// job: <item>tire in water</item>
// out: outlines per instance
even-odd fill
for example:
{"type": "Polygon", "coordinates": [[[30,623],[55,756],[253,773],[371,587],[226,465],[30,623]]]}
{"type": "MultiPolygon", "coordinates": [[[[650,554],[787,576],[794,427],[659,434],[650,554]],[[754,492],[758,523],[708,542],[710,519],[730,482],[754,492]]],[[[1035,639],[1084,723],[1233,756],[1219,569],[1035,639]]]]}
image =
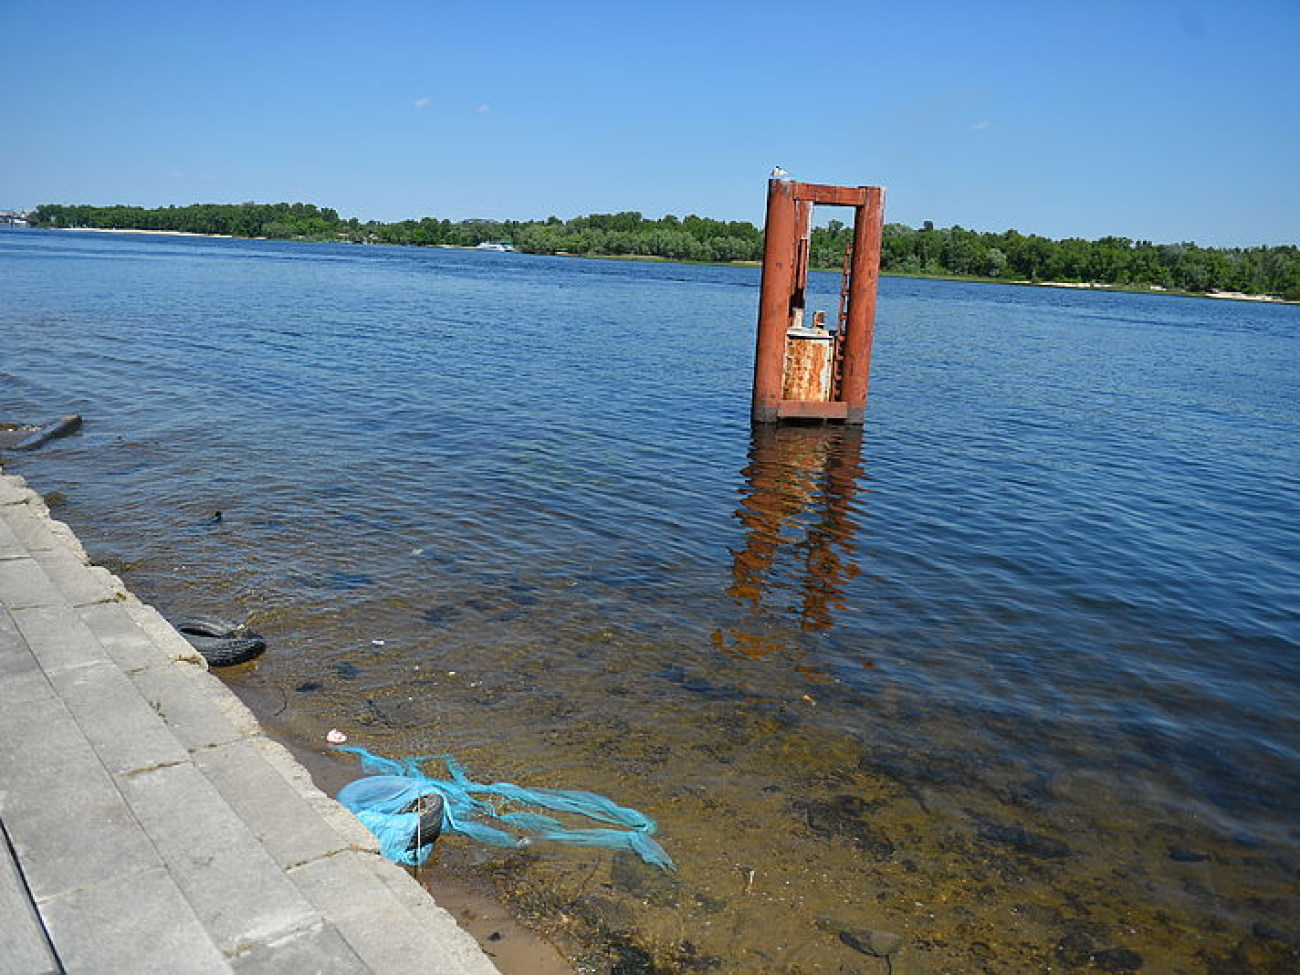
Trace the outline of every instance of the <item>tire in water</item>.
{"type": "Polygon", "coordinates": [[[225,621],[201,617],[185,617],[170,621],[172,625],[204,658],[211,667],[230,666],[248,661],[262,653],[267,648],[264,638],[257,634],[225,621]]]}

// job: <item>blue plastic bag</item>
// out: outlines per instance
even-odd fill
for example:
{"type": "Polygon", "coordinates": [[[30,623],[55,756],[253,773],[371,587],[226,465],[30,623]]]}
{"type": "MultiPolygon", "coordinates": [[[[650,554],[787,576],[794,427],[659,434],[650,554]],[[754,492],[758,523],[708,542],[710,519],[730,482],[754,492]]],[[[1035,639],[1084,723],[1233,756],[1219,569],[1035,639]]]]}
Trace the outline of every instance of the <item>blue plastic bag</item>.
{"type": "Polygon", "coordinates": [[[551,789],[527,789],[508,783],[483,784],[472,782],[451,755],[386,759],[359,747],[341,746],[337,750],[356,754],[368,775],[345,786],[337,796],[380,841],[383,854],[394,861],[416,866],[428,860],[436,833],[425,842],[420,835],[420,800],[435,796],[442,798],[442,831],[459,833],[489,845],[518,848],[540,840],[636,852],[646,862],[671,871],[676,866],[653,837],[658,827],[652,818],[589,792],[551,789]],[[573,828],[544,813],[521,811],[500,812],[491,797],[512,805],[531,806],[607,823],[609,827],[573,828]],[[434,760],[444,763],[450,779],[434,779],[422,773],[423,765],[434,760]]]}

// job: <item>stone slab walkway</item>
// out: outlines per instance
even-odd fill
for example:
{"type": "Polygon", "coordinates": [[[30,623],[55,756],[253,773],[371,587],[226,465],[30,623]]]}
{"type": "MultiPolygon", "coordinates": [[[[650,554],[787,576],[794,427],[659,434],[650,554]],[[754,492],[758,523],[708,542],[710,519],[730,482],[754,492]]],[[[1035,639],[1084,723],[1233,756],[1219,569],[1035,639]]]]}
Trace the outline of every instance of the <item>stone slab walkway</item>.
{"type": "Polygon", "coordinates": [[[20,478],[0,473],[0,975],[54,972],[274,972],[495,974],[496,968],[474,940],[403,869],[379,857],[374,839],[345,809],[315,788],[307,773],[284,748],[266,737],[256,720],[160,615],[127,592],[118,578],[90,563],[79,542],[20,478]]]}

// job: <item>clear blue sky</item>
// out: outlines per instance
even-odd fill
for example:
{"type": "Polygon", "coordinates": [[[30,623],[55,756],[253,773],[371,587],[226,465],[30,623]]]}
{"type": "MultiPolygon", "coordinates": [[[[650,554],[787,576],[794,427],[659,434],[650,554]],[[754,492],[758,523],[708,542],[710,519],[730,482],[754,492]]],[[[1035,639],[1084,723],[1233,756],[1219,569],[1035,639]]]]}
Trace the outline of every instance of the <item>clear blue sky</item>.
{"type": "Polygon", "coordinates": [[[175,1],[0,0],[0,209],[59,203],[311,202],[366,220],[430,216],[527,219],[626,210],[762,222],[766,175],[778,163],[801,181],[886,186],[887,220],[1092,238],[1108,234],[1221,246],[1300,242],[1300,0],[971,0],[730,2],[509,0],[175,1]]]}

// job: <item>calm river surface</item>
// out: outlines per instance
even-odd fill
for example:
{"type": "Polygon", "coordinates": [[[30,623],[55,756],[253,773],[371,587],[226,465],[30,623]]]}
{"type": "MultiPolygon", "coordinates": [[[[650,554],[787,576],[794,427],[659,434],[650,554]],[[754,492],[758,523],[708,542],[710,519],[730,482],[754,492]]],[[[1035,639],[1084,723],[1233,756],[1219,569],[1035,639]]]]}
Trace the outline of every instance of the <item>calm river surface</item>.
{"type": "MultiPolygon", "coordinates": [[[[13,230],[0,232],[0,421],[31,422],[79,411],[83,432],[2,462],[51,498],[95,558],[166,613],[249,617],[271,646],[257,663],[221,673],[275,733],[305,754],[331,789],[355,774],[354,764],[323,753],[329,727],[384,755],[453,753],[477,780],[592,790],[656,817],[676,875],[597,850],[539,845],[514,853],[444,838],[436,882],[486,881],[589,971],[886,972],[854,930],[900,934],[893,972],[1047,971],[1296,972],[1300,955],[1300,307],[896,279],[882,281],[866,433],[791,428],[751,435],[747,414],[759,271],[456,251],[13,230]]],[[[837,279],[821,276],[818,306],[833,311],[837,279]]]]}

